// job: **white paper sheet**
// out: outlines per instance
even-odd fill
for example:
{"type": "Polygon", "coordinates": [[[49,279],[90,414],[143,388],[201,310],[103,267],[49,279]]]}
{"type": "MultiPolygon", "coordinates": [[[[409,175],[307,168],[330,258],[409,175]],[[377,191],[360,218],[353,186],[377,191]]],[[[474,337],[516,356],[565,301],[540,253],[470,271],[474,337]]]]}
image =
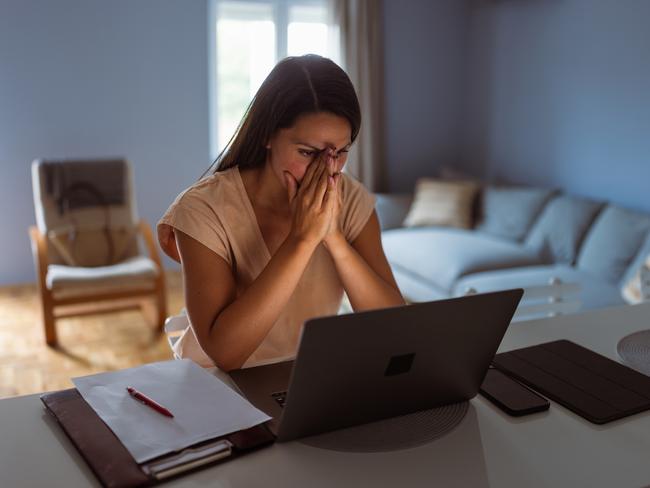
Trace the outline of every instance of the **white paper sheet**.
{"type": "Polygon", "coordinates": [[[254,426],[271,418],[256,408],[220,380],[189,360],[174,360],[148,364],[140,367],[76,378],[72,380],[82,396],[116,435],[139,464],[161,455],[180,450],[195,443],[254,426]],[[169,418],[132,398],[125,389],[131,386],[170,410],[175,417],[169,418]]]}

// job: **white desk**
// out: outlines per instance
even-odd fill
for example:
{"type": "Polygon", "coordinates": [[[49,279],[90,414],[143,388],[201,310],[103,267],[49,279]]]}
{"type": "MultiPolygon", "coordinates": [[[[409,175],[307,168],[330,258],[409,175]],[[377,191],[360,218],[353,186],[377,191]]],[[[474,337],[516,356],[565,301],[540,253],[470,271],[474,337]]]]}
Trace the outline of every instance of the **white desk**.
{"type": "MultiPolygon", "coordinates": [[[[274,445],[241,458],[194,473],[169,483],[164,486],[268,487],[305,486],[310,488],[340,486],[360,487],[371,486],[516,487],[640,487],[650,485],[650,411],[602,426],[595,426],[553,402],[549,411],[518,419],[507,417],[480,396],[470,402],[470,410],[461,424],[446,436],[422,447],[386,453],[356,454],[327,451],[294,442],[274,445]]],[[[71,487],[98,485],[94,477],[65,435],[45,411],[37,395],[0,400],[0,485],[8,487],[67,486],[71,487]]],[[[634,331],[650,328],[650,304],[614,308],[577,315],[513,324],[501,345],[500,352],[561,338],[566,338],[616,360],[616,344],[619,338],[634,331]]]]}

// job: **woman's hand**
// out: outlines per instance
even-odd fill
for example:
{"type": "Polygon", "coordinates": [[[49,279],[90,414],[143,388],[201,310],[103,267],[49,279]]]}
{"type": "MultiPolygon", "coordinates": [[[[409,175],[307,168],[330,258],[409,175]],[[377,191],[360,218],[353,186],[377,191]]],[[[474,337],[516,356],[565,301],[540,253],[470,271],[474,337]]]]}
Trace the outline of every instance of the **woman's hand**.
{"type": "Polygon", "coordinates": [[[341,212],[342,208],[341,175],[336,159],[334,157],[333,152],[331,152],[327,162],[329,171],[334,181],[334,191],[332,197],[335,201],[332,219],[330,223],[330,227],[324,239],[324,243],[328,249],[345,242],[345,239],[341,230],[341,212]]]}
{"type": "Polygon", "coordinates": [[[332,165],[327,162],[332,159],[330,152],[326,150],[321,152],[313,162],[309,165],[300,186],[290,172],[284,172],[287,189],[292,212],[292,224],[289,236],[307,242],[315,246],[321,242],[331,231],[338,201],[336,193],[336,177],[330,175],[332,165]]]}

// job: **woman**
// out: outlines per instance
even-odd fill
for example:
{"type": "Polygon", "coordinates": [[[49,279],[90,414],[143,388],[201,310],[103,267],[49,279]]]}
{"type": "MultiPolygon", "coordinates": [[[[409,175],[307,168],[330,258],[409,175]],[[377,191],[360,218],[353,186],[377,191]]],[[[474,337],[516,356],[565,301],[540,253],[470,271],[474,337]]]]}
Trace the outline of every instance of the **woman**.
{"type": "Polygon", "coordinates": [[[256,94],[234,138],[217,160],[217,170],[179,195],[158,224],[158,238],[165,253],[182,263],[186,308],[191,325],[177,343],[176,352],[205,366],[215,365],[224,371],[294,356],[302,324],[307,318],[336,314],[345,290],[355,311],[400,305],[404,303],[382,249],[373,197],[355,180],[341,172],[349,149],[359,132],[360,110],[355,91],[345,72],[329,59],[314,55],[287,58],[276,65],[256,94]]]}

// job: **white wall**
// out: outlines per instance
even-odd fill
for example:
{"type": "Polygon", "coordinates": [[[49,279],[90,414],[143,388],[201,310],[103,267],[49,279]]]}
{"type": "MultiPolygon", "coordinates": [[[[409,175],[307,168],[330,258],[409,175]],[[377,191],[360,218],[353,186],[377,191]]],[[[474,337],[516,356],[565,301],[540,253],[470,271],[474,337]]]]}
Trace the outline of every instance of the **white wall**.
{"type": "Polygon", "coordinates": [[[153,225],[178,193],[197,179],[209,163],[207,55],[207,8],[204,0],[0,0],[0,228],[2,232],[2,252],[0,259],[0,284],[34,281],[35,277],[27,231],[28,224],[35,222],[29,165],[34,158],[126,155],[134,164],[139,213],[153,225]]]}

